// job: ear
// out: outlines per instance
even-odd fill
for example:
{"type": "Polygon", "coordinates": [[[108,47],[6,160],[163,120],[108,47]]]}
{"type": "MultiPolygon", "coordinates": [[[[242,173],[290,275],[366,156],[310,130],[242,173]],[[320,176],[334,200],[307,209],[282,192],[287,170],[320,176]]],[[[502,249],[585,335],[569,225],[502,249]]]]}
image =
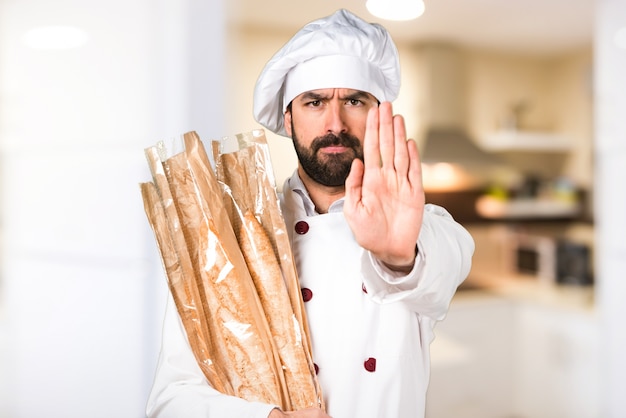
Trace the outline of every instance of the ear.
{"type": "Polygon", "coordinates": [[[292,137],[292,121],[291,112],[290,110],[286,110],[284,114],[284,124],[285,130],[289,136],[290,137],[292,137]]]}

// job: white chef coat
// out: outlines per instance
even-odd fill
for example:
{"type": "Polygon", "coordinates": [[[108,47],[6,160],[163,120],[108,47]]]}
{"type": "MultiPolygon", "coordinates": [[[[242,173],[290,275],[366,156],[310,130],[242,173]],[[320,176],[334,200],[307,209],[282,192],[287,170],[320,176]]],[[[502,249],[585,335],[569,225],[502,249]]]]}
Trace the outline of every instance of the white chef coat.
{"type": "MultiPolygon", "coordinates": [[[[433,328],[437,320],[443,319],[456,289],[469,272],[474,245],[472,238],[444,209],[433,205],[426,205],[422,227],[418,241],[418,254],[413,271],[406,275],[388,270],[357,244],[343,216],[343,199],[333,202],[327,214],[319,215],[296,173],[285,184],[281,203],[296,262],[311,334],[313,357],[329,415],[335,418],[423,418],[426,391],[429,375],[429,346],[434,337],[433,328]]],[[[170,296],[164,325],[162,347],[156,376],[146,411],[150,418],[181,417],[251,417],[266,418],[273,406],[249,402],[230,396],[221,395],[209,386],[193,356],[175,307],[170,296]]]]}

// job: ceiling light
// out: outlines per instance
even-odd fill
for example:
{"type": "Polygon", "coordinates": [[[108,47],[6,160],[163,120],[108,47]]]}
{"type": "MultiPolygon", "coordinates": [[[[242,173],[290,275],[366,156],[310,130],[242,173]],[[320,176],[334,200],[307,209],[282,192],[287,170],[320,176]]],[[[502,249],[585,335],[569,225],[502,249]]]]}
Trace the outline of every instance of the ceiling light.
{"type": "Polygon", "coordinates": [[[89,37],[87,33],[81,29],[69,26],[47,26],[32,29],[25,33],[22,40],[25,45],[34,49],[57,50],[61,50],[75,48],[82,46],[88,41],[89,37]]]}
{"type": "Polygon", "coordinates": [[[373,15],[383,19],[400,21],[405,20],[412,20],[422,15],[425,9],[424,1],[420,0],[367,0],[366,4],[367,10],[373,15]]]}

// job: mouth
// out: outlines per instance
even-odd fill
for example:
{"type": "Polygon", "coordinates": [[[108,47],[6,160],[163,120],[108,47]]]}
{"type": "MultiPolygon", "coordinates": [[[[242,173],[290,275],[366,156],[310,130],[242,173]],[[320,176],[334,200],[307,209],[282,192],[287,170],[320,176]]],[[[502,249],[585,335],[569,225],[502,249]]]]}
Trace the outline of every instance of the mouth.
{"type": "Polygon", "coordinates": [[[345,152],[350,149],[350,148],[346,146],[336,145],[333,145],[329,146],[323,147],[318,151],[328,154],[336,154],[345,152]]]}

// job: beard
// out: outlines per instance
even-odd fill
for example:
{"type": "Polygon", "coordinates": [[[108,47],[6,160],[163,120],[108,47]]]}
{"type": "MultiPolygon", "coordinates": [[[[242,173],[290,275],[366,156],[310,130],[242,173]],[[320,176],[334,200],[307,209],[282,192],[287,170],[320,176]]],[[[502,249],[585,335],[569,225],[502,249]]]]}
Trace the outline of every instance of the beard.
{"type": "Polygon", "coordinates": [[[363,150],[360,141],[354,136],[343,132],[338,135],[330,133],[324,136],[316,137],[308,148],[301,144],[298,138],[292,122],[293,143],[300,164],[306,174],[314,181],[325,186],[332,187],[343,186],[351,168],[352,161],[356,158],[363,160],[363,150]],[[346,152],[334,154],[319,154],[319,150],[328,146],[343,146],[349,148],[346,152]]]}

